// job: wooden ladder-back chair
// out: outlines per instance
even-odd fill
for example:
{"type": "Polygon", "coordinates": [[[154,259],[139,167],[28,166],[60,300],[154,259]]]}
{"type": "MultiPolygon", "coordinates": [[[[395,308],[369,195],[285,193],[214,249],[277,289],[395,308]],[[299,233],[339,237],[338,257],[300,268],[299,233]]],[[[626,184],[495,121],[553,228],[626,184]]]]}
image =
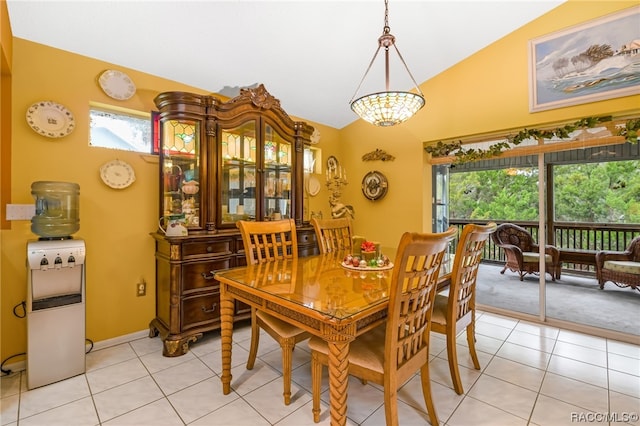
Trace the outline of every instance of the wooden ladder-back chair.
{"type": "MultiPolygon", "coordinates": [[[[429,343],[431,316],[440,268],[444,254],[457,231],[453,226],[443,233],[431,234],[405,233],[400,240],[389,286],[389,302],[387,318],[385,323],[363,334],[350,343],[348,363],[348,373],[367,381],[371,381],[384,387],[384,401],[386,422],[388,426],[398,425],[397,389],[413,376],[418,370],[420,372],[423,395],[431,425],[439,425],[431,394],[429,371],[429,343]]],[[[319,423],[320,413],[320,397],[322,366],[328,364],[328,345],[319,337],[310,337],[309,346],[312,351],[312,384],[314,421],[319,423]]]]}
{"type": "MultiPolygon", "coordinates": [[[[539,273],[539,246],[533,239],[532,235],[525,229],[517,225],[510,223],[504,223],[499,225],[491,237],[495,245],[503,249],[506,257],[506,262],[501,274],[504,274],[507,268],[514,272],[518,273],[521,282],[526,274],[539,273]]],[[[560,252],[555,246],[550,245],[546,245],[544,250],[545,254],[545,267],[546,273],[549,273],[554,281],[558,273],[561,264],[559,260],[560,252]]]]}
{"type": "Polygon", "coordinates": [[[321,253],[326,253],[339,251],[352,252],[352,228],[350,218],[323,219],[312,218],[311,223],[314,228],[318,243],[319,248],[321,253]]]}
{"type": "MultiPolygon", "coordinates": [[[[242,236],[246,259],[248,265],[280,261],[286,259],[298,260],[297,237],[295,223],[291,218],[286,220],[258,222],[246,221],[238,221],[237,226],[240,230],[242,236]]],[[[289,405],[291,398],[291,387],[292,353],[295,346],[298,342],[308,339],[310,335],[305,331],[253,307],[251,313],[251,341],[249,355],[246,368],[250,370],[253,369],[257,355],[260,332],[260,328],[264,329],[268,334],[278,342],[282,349],[283,386],[284,404],[289,405]]]]}
{"type": "Polygon", "coordinates": [[[475,348],[475,292],[478,270],[483,254],[483,249],[490,236],[496,229],[496,223],[490,223],[486,225],[468,224],[464,226],[458,244],[454,259],[448,295],[436,294],[432,322],[432,331],[446,335],[448,362],[454,388],[457,394],[463,394],[463,387],[460,377],[457,359],[456,337],[462,330],[466,330],[469,351],[475,368],[479,371],[480,367],[475,348]]]}

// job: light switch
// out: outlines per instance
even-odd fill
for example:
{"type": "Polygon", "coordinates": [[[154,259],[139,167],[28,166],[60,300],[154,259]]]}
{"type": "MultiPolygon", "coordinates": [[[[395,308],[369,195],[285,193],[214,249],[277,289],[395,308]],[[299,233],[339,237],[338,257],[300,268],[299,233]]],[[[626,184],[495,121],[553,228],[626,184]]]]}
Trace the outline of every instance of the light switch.
{"type": "Polygon", "coordinates": [[[35,204],[7,204],[6,209],[6,220],[31,220],[35,213],[35,204]]]}

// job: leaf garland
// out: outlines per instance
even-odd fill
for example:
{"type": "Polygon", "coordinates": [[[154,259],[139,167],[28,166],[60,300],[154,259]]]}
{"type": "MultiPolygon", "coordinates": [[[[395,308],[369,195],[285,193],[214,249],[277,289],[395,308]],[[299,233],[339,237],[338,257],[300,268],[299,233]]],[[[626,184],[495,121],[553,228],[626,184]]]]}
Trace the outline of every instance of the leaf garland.
{"type": "MultiPolygon", "coordinates": [[[[580,128],[591,128],[596,127],[600,123],[612,121],[612,116],[606,116],[602,117],[587,117],[555,129],[548,130],[528,129],[522,130],[516,134],[507,136],[506,140],[490,145],[487,149],[473,148],[464,149],[461,140],[445,143],[439,140],[436,144],[425,147],[425,151],[435,157],[441,157],[453,154],[456,158],[455,162],[459,164],[467,162],[490,158],[500,155],[503,151],[518,145],[524,141],[532,138],[537,139],[551,139],[555,137],[562,139],[568,138],[569,134],[580,128]]],[[[625,127],[618,132],[618,136],[624,136],[627,143],[638,144],[638,134],[640,130],[640,119],[631,119],[626,122],[625,127]]]]}

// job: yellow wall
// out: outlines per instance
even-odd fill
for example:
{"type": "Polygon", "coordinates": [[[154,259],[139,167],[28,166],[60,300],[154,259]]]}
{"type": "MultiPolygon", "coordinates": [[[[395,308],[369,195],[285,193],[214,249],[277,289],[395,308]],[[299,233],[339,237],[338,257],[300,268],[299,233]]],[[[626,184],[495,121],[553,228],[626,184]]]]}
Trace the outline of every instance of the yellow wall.
{"type": "MultiPolygon", "coordinates": [[[[97,102],[147,112],[156,109],[152,101],[159,92],[177,90],[205,93],[201,90],[122,67],[19,39],[14,39],[12,121],[13,127],[11,204],[33,204],[30,188],[33,181],[44,180],[77,182],[80,186],[80,230],[73,237],[85,240],[87,249],[86,284],[87,338],[96,342],[146,329],[155,312],[155,292],[154,242],[149,233],[157,229],[158,207],[158,164],[139,154],[89,146],[89,102],[97,102]],[[70,135],[57,139],[40,136],[29,127],[25,119],[26,109],[39,100],[52,100],[66,106],[75,115],[76,127],[70,135]],[[126,72],[137,85],[136,95],[126,101],[117,101],[108,97],[97,84],[97,78],[104,70],[113,68],[126,72]],[[133,165],[137,178],[132,186],[122,190],[110,189],[99,178],[99,166],[117,157],[133,165]],[[147,296],[136,298],[135,285],[143,277],[148,284],[147,296]]],[[[2,231],[2,352],[3,358],[26,350],[26,321],[13,316],[12,307],[26,299],[26,242],[37,237],[30,231],[30,221],[12,221],[10,230],[2,231]]],[[[319,126],[324,144],[331,146],[338,130],[319,126]]],[[[313,198],[311,208],[318,210],[323,207],[322,194],[313,198]]]]}
{"type": "Polygon", "coordinates": [[[356,211],[355,232],[394,248],[405,230],[431,231],[431,168],[424,165],[423,143],[513,128],[521,129],[550,122],[573,121],[581,117],[616,114],[640,109],[640,95],[626,97],[529,114],[528,79],[528,40],[535,38],[624,9],[637,5],[638,1],[604,2],[570,1],[420,85],[426,99],[426,105],[415,117],[399,126],[391,128],[378,128],[359,120],[341,130],[338,160],[346,167],[352,181],[346,188],[343,199],[345,203],[354,205],[356,211]],[[374,202],[367,200],[360,191],[361,179],[369,170],[379,170],[389,178],[389,190],[385,198],[374,202]],[[397,157],[394,162],[363,162],[360,156],[377,148],[382,149],[397,157]]]}
{"type": "MultiPolygon", "coordinates": [[[[147,235],[156,228],[158,201],[158,173],[156,164],[147,162],[139,154],[88,147],[88,112],[90,100],[143,111],[155,109],[152,100],[160,92],[173,90],[204,91],[139,72],[22,40],[16,39],[13,46],[12,148],[11,203],[33,203],[30,191],[31,182],[39,180],[73,181],[80,184],[80,230],[75,237],[85,239],[87,247],[87,337],[97,342],[146,329],[155,312],[153,240],[147,235]],[[44,138],[32,131],[24,120],[28,105],[40,100],[52,100],[64,105],[74,113],[77,125],[72,135],[59,139],[44,138]],[[101,72],[113,68],[125,71],[137,85],[136,96],[120,103],[106,96],[95,81],[101,72]],[[125,190],[112,190],[100,182],[98,171],[101,165],[115,157],[129,162],[135,169],[137,181],[125,190]],[[135,297],[135,284],[142,277],[149,283],[147,297],[135,297]]],[[[637,1],[615,2],[590,2],[570,1],[421,85],[428,104],[417,116],[403,125],[392,128],[377,128],[360,120],[340,130],[308,122],[320,130],[323,164],[329,155],[335,155],[347,171],[350,183],[344,188],[342,203],[354,205],[356,213],[354,232],[383,243],[383,250],[395,247],[403,231],[431,231],[431,170],[425,163],[424,142],[504,129],[509,129],[596,115],[614,114],[634,109],[640,104],[640,95],[530,114],[528,110],[527,43],[530,39],[635,5],[637,1]],[[361,193],[361,178],[370,170],[378,170],[388,177],[390,186],[386,197],[374,202],[367,200],[361,193]],[[397,158],[391,162],[362,162],[361,156],[376,149],[382,149],[397,158]]],[[[26,298],[25,244],[34,237],[28,221],[13,221],[10,230],[0,230],[1,330],[2,338],[0,352],[3,358],[26,350],[26,321],[13,316],[12,308],[26,298]]],[[[310,210],[321,210],[329,218],[328,192],[323,184],[320,194],[310,198],[310,210]]],[[[317,177],[324,183],[324,174],[317,177]]]]}

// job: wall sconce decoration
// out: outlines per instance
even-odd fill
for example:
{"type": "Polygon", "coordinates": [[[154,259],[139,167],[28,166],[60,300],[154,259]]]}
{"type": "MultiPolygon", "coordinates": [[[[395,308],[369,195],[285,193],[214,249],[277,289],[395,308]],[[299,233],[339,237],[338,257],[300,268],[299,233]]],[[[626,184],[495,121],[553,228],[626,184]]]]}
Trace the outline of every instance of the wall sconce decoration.
{"type": "Polygon", "coordinates": [[[337,159],[332,156],[327,160],[326,185],[330,192],[329,198],[329,202],[331,209],[331,214],[332,218],[350,217],[353,220],[355,213],[353,206],[343,204],[340,200],[342,187],[348,184],[346,174],[346,170],[341,166],[339,166],[337,159]]]}
{"type": "Polygon", "coordinates": [[[390,154],[386,153],[386,151],[379,149],[377,149],[373,151],[366,154],[362,156],[362,161],[374,161],[379,160],[384,162],[385,161],[394,161],[395,157],[390,154]]]}

